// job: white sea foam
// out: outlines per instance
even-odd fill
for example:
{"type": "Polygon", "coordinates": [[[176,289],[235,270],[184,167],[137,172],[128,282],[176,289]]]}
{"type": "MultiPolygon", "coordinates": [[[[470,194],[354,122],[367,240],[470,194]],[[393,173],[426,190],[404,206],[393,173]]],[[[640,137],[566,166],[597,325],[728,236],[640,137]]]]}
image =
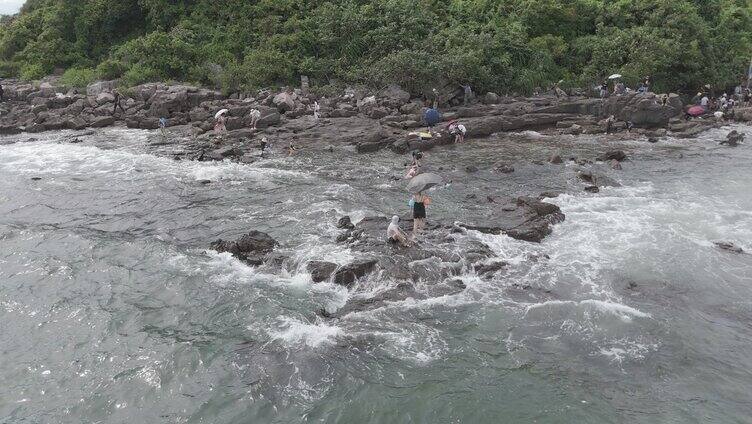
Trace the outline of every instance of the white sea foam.
{"type": "Polygon", "coordinates": [[[341,328],[321,323],[317,324],[306,323],[293,318],[283,317],[279,319],[278,328],[268,330],[269,336],[288,345],[296,345],[303,344],[309,347],[317,347],[323,344],[331,344],[344,333],[341,328]]]}
{"type": "Polygon", "coordinates": [[[6,167],[18,173],[40,175],[82,175],[119,174],[131,176],[145,171],[155,173],[161,176],[170,175],[176,178],[187,178],[193,180],[249,180],[262,183],[271,178],[280,177],[302,179],[310,178],[302,172],[263,167],[226,161],[220,162],[176,161],[171,159],[132,151],[124,148],[104,150],[92,145],[67,144],[50,142],[37,142],[35,143],[18,143],[4,147],[0,167],[6,167]]]}
{"type": "Polygon", "coordinates": [[[650,314],[638,310],[627,305],[614,302],[592,299],[581,300],[583,301],[561,300],[551,300],[539,303],[528,305],[526,308],[526,312],[536,309],[543,308],[554,308],[562,306],[589,307],[593,308],[601,312],[608,313],[617,316],[626,322],[631,321],[631,317],[642,318],[651,318],[650,314]]]}

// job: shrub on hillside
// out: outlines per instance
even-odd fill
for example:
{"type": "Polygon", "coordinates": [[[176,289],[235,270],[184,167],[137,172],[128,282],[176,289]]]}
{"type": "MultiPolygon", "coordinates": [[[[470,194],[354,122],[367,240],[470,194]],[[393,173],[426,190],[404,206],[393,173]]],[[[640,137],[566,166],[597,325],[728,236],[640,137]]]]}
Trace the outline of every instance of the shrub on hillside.
{"type": "Polygon", "coordinates": [[[32,63],[26,65],[21,68],[20,77],[23,80],[27,81],[31,81],[40,79],[48,74],[47,70],[41,65],[32,63]]]}
{"type": "Polygon", "coordinates": [[[96,80],[97,73],[94,69],[88,68],[70,68],[63,73],[60,80],[65,86],[80,88],[85,87],[96,80]]]}

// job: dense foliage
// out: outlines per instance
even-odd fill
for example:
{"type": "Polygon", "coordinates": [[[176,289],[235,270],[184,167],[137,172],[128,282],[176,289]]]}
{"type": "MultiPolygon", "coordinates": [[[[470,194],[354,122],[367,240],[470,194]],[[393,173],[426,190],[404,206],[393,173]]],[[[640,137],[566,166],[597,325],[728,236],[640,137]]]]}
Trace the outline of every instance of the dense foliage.
{"type": "Polygon", "coordinates": [[[0,21],[0,76],[18,75],[33,80],[62,67],[70,80],[80,84],[95,78],[119,78],[130,85],[152,80],[182,80],[216,86],[229,90],[297,82],[300,75],[308,75],[315,84],[360,83],[376,86],[396,82],[416,93],[440,83],[469,83],[479,91],[528,91],[564,79],[565,85],[589,86],[611,73],[622,73],[632,85],[646,75],[652,75],[656,88],[689,91],[708,83],[718,87],[738,83],[745,74],[752,48],[752,0],[322,0],[28,0],[18,16],[0,21]]]}

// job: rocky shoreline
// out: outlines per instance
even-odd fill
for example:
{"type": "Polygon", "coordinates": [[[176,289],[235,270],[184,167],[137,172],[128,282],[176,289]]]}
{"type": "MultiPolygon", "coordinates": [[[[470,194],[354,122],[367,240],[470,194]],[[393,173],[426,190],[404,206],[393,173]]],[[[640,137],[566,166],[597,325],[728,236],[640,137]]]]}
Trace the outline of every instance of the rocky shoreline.
{"type": "MultiPolygon", "coordinates": [[[[454,143],[454,137],[440,123],[433,138],[422,141],[414,132],[425,127],[421,115],[430,102],[412,97],[395,85],[379,90],[353,89],[328,97],[307,93],[299,89],[274,92],[263,90],[251,95],[235,94],[228,97],[217,91],[187,85],[145,84],[122,91],[119,108],[115,104],[116,81],[104,81],[91,84],[82,92],[59,85],[53,78],[36,85],[10,80],[4,82],[5,102],[0,105],[0,134],[34,133],[64,129],[77,130],[115,126],[144,129],[158,129],[160,118],[166,118],[169,138],[162,143],[180,144],[182,149],[173,155],[178,159],[253,161],[262,137],[266,137],[272,144],[283,143],[314,150],[348,146],[363,154],[388,148],[400,154],[413,150],[428,150],[436,146],[454,143]],[[228,108],[227,131],[219,140],[212,130],[215,112],[228,108]],[[251,129],[249,111],[256,108],[262,114],[255,129],[251,129]],[[319,119],[313,117],[313,102],[320,104],[319,119]]],[[[602,100],[582,97],[501,97],[491,92],[479,97],[467,106],[462,106],[460,92],[444,92],[439,95],[443,121],[459,120],[467,127],[469,139],[486,137],[498,132],[532,130],[550,134],[599,134],[605,131],[605,116],[614,115],[613,137],[622,137],[629,121],[633,126],[631,137],[636,133],[655,141],[666,135],[688,139],[719,124],[713,119],[682,120],[683,105],[678,95],[670,94],[666,105],[662,105],[657,95],[631,93],[602,100]]],[[[752,119],[752,108],[740,109],[735,112],[735,119],[744,121],[752,119]]]]}

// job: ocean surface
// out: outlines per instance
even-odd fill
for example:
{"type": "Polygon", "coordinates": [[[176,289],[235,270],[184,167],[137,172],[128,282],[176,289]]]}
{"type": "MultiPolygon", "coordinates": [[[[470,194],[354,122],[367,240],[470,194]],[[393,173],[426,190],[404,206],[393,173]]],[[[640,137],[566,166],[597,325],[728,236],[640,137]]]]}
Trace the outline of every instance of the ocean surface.
{"type": "Polygon", "coordinates": [[[369,299],[397,283],[381,272],[361,280],[352,291],[330,283],[312,284],[305,262],[320,259],[346,265],[358,255],[335,241],[337,219],[348,213],[352,218],[408,212],[403,176],[405,158],[386,151],[362,156],[347,149],[308,153],[303,142],[299,154],[289,157],[278,152],[253,164],[176,161],[148,146],[152,132],[109,128],[72,144],[70,131],[0,137],[0,423],[747,423],[752,422],[752,255],[721,251],[712,243],[727,240],[752,253],[752,128],[735,126],[711,131],[694,140],[666,139],[652,145],[643,138],[609,143],[599,136],[549,137],[532,132],[510,134],[429,151],[424,159],[453,183],[434,192],[429,218],[452,223],[489,195],[536,195],[543,191],[562,192],[553,201],[567,216],[540,245],[471,231],[466,236],[487,243],[510,266],[490,280],[468,271],[461,276],[467,288],[454,295],[395,301],[378,308],[333,319],[320,317],[320,309],[335,311],[353,299],[369,299]],[[207,249],[212,240],[237,236],[254,228],[275,237],[293,265],[278,273],[265,272],[207,249]],[[575,176],[575,164],[553,165],[545,161],[553,151],[584,158],[616,146],[631,156],[621,170],[608,173],[622,185],[587,194],[575,176]],[[748,143],[732,148],[716,144],[731,128],[747,133],[748,143]],[[500,160],[515,166],[514,174],[498,174],[490,168],[500,160]],[[466,165],[478,166],[479,173],[466,174],[466,165]]]}

